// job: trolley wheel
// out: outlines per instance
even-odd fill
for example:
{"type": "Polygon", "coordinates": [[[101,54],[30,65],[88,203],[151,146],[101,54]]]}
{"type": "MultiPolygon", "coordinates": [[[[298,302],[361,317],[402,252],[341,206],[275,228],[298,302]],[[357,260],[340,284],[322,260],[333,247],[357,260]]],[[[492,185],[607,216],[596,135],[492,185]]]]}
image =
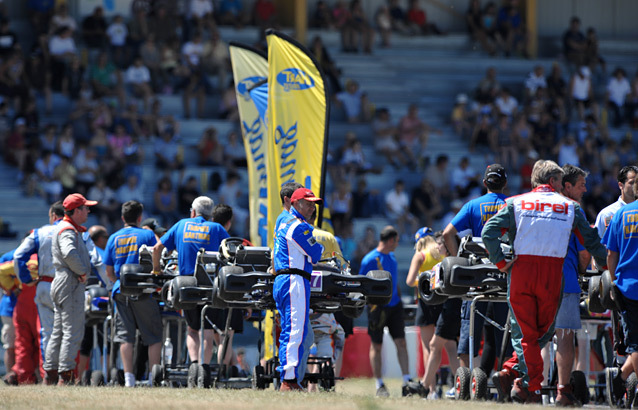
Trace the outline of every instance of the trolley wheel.
{"type": "Polygon", "coordinates": [[[110,372],[110,381],[112,385],[117,386],[124,386],[125,382],[124,371],[121,369],[116,368],[112,368],[110,372]]]}
{"type": "Polygon", "coordinates": [[[266,381],[264,380],[265,370],[263,366],[259,365],[258,365],[253,368],[252,385],[253,389],[260,390],[264,390],[266,387],[266,381]]]}
{"type": "Polygon", "coordinates": [[[330,364],[328,362],[322,366],[320,371],[321,377],[319,381],[320,387],[326,391],[330,391],[334,389],[335,385],[335,375],[334,370],[330,364]]]}
{"type": "Polygon", "coordinates": [[[602,306],[600,291],[600,286],[601,276],[593,276],[589,279],[588,290],[588,308],[591,313],[604,313],[606,309],[602,306]]]}
{"type": "Polygon", "coordinates": [[[465,367],[459,367],[456,372],[454,381],[455,381],[454,385],[455,399],[458,400],[462,400],[466,401],[470,399],[470,391],[471,377],[471,373],[469,369],[465,367]]]}
{"type": "Polygon", "coordinates": [[[82,386],[90,386],[91,380],[91,371],[87,369],[83,372],[82,373],[81,377],[80,382],[82,386]]]}
{"type": "Polygon", "coordinates": [[[570,382],[573,389],[574,395],[583,405],[589,403],[590,399],[590,393],[586,377],[583,371],[576,370],[571,373],[570,382]]]}
{"type": "Polygon", "coordinates": [[[471,375],[471,379],[470,398],[473,400],[486,400],[488,395],[487,376],[481,368],[477,367],[472,370],[471,375]]]}
{"type": "MultiPolygon", "coordinates": [[[[628,392],[635,391],[638,386],[638,378],[635,373],[631,373],[626,382],[626,392],[628,392]]],[[[625,402],[626,400],[625,408],[630,408],[632,405],[632,403],[627,403],[629,398],[627,393],[625,393],[625,402]]],[[[616,406],[611,406],[614,407],[616,406]]]]}
{"type": "MultiPolygon", "coordinates": [[[[366,300],[367,304],[374,305],[385,305],[389,303],[391,299],[392,292],[390,292],[390,295],[386,297],[367,297],[366,300]]],[[[391,279],[391,275],[388,271],[382,270],[372,270],[366,274],[366,277],[376,279],[391,279]]]]}
{"type": "Polygon", "coordinates": [[[102,371],[100,370],[95,370],[91,373],[90,380],[90,385],[94,387],[103,386],[104,384],[104,375],[102,371]]]}
{"type": "Polygon", "coordinates": [[[197,387],[198,371],[198,363],[191,363],[188,369],[187,378],[187,387],[189,388],[193,388],[197,387]]]}
{"type": "Polygon", "coordinates": [[[349,318],[355,319],[360,317],[362,314],[365,308],[365,306],[342,306],[342,311],[344,315],[345,316],[349,318]]]}
{"type": "Polygon", "coordinates": [[[151,385],[154,387],[159,387],[162,385],[163,377],[163,366],[159,364],[155,364],[152,366],[151,373],[151,385]]]}
{"type": "Polygon", "coordinates": [[[209,366],[201,365],[199,365],[197,371],[197,387],[201,389],[202,388],[210,388],[211,386],[211,377],[210,370],[209,366]]]}

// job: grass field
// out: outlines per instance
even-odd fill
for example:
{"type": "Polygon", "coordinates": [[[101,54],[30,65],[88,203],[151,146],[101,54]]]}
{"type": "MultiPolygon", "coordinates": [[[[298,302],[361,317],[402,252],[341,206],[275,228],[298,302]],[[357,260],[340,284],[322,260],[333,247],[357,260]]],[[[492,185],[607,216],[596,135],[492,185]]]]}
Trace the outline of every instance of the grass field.
{"type": "Polygon", "coordinates": [[[298,409],[399,409],[403,410],[416,409],[451,409],[467,406],[478,409],[486,409],[496,407],[504,410],[516,407],[520,409],[520,405],[504,404],[497,404],[493,402],[465,402],[461,403],[450,400],[428,401],[415,397],[401,398],[400,393],[400,380],[386,380],[392,397],[383,399],[374,397],[375,388],[373,379],[350,379],[338,382],[335,392],[311,393],[279,393],[271,388],[264,391],[242,390],[147,388],[126,389],[119,387],[102,387],[98,388],[82,387],[71,387],[63,388],[42,386],[0,387],[0,408],[7,409],[25,408],[46,409],[101,409],[105,408],[166,409],[192,409],[213,406],[218,409],[242,409],[277,410],[293,408],[298,409]]]}

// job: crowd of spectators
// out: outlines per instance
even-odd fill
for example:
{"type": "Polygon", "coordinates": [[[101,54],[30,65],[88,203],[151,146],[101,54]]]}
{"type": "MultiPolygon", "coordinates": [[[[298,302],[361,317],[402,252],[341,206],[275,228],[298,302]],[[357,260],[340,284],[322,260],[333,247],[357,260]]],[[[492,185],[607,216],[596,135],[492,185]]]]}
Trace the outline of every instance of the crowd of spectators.
{"type": "MultiPolygon", "coordinates": [[[[39,194],[51,202],[75,190],[101,202],[94,211],[101,223],[114,229],[120,226],[119,205],[129,199],[153,201],[146,207],[166,225],[173,223],[200,189],[213,189],[236,210],[235,234],[247,234],[247,222],[245,182],[235,170],[246,166],[245,152],[238,130],[222,133],[213,127],[206,128],[194,147],[184,146],[180,122],[191,117],[225,119],[236,124],[238,114],[227,46],[217,26],[278,26],[278,13],[271,0],[257,0],[251,12],[236,1],[221,1],[213,11],[210,0],[193,0],[182,10],[176,2],[134,0],[129,14],[106,18],[100,6],[77,22],[64,4],[49,10],[29,9],[34,39],[19,42],[5,13],[0,21],[0,137],[6,161],[16,166],[27,195],[39,194]],[[54,94],[61,94],[73,102],[64,123],[44,121],[53,112],[54,94]],[[228,168],[222,175],[214,171],[206,188],[186,172],[193,165],[228,168]],[[165,115],[158,95],[179,95],[183,112],[165,115]],[[157,167],[149,182],[142,171],[145,158],[157,167]],[[218,103],[212,109],[205,101],[213,95],[218,103]],[[144,186],[157,187],[151,195],[145,194],[144,186]]],[[[616,169],[635,160],[632,141],[610,139],[610,129],[638,124],[638,77],[629,78],[620,66],[607,78],[605,61],[599,54],[595,28],[580,32],[580,20],[573,18],[563,38],[562,62],[547,67],[530,63],[530,73],[517,84],[502,85],[496,67],[490,67],[475,89],[458,95],[450,119],[454,131],[470,145],[470,151],[502,163],[512,175],[520,175],[521,191],[528,188],[531,165],[536,158],[554,159],[562,163],[585,164],[591,172],[586,200],[595,203],[611,202],[616,169]]],[[[480,178],[466,157],[454,165],[445,154],[431,159],[427,148],[431,135],[442,131],[425,123],[416,103],[393,119],[389,110],[376,105],[355,79],[342,80],[338,62],[331,56],[319,35],[308,46],[326,74],[335,118],[353,124],[371,124],[372,145],[350,132],[341,148],[330,147],[329,170],[334,190],[326,195],[335,231],[342,239],[361,244],[353,235],[352,218],[381,217],[395,223],[405,238],[419,226],[442,227],[464,201],[480,192],[480,178]],[[398,176],[384,192],[367,186],[366,175],[390,171],[398,176]],[[423,177],[420,186],[406,188],[399,173],[417,169],[423,177]]],[[[319,1],[309,23],[314,27],[340,31],[342,52],[371,52],[377,34],[381,46],[390,46],[392,34],[405,36],[444,34],[417,1],[389,0],[368,20],[359,1],[319,1]]],[[[491,55],[527,57],[527,35],[518,0],[495,3],[471,0],[465,18],[470,35],[491,55]]],[[[255,45],[264,48],[263,39],[255,45]]]]}

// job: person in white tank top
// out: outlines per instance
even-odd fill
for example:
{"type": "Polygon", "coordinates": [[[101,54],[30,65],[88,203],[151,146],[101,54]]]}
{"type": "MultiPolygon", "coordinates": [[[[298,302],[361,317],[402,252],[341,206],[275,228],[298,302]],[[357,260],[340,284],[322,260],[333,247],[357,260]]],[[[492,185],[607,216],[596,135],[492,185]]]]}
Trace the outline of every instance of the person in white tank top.
{"type": "Polygon", "coordinates": [[[588,108],[598,124],[598,107],[594,99],[593,92],[593,88],[591,80],[591,72],[587,66],[581,66],[577,72],[572,77],[570,83],[570,96],[572,103],[572,107],[575,107],[578,111],[579,119],[584,121],[586,108],[587,110],[588,108]]]}

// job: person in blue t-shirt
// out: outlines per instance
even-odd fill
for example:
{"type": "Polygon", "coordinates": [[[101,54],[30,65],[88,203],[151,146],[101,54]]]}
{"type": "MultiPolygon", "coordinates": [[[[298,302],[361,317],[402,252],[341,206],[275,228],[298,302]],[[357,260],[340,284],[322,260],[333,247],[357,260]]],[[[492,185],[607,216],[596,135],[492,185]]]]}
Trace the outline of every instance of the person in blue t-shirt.
{"type": "Polygon", "coordinates": [[[122,219],[125,226],[110,236],[105,249],[105,264],[108,278],[115,283],[112,290],[113,299],[117,308],[116,325],[116,331],[114,341],[120,343],[120,356],[124,367],[126,387],[135,387],[135,379],[133,353],[136,336],[136,329],[140,331],[143,343],[148,346],[149,367],[160,363],[160,359],[162,335],[162,322],[158,303],[148,293],[135,297],[126,297],[120,293],[120,269],[125,264],[139,264],[139,250],[142,245],[152,246],[156,245],[156,238],[152,231],[139,227],[144,209],[142,204],[135,200],[125,202],[122,206],[122,219]]]}
{"type": "Polygon", "coordinates": [[[280,192],[280,196],[282,204],[283,209],[279,216],[278,216],[276,220],[274,232],[277,232],[281,224],[285,223],[294,218],[290,213],[291,203],[291,198],[294,192],[298,189],[303,187],[300,183],[294,182],[288,182],[283,184],[280,192]]]}
{"type": "MultiPolygon", "coordinates": [[[[576,235],[572,233],[570,238],[566,256],[563,265],[563,291],[562,300],[556,316],[555,323],[557,342],[556,360],[557,364],[558,386],[557,406],[559,401],[562,406],[571,406],[575,404],[577,399],[573,394],[571,384],[569,383],[573,365],[575,353],[574,334],[581,328],[580,313],[580,300],[581,290],[578,278],[579,274],[584,272],[591,259],[591,255],[579,241],[576,235]]],[[[588,172],[570,164],[566,164],[562,167],[565,173],[562,180],[562,194],[568,198],[580,203],[584,194],[587,190],[586,185],[586,179],[588,172]]],[[[550,346],[545,346],[548,355],[550,346]]]]}
{"type": "Polygon", "coordinates": [[[377,396],[387,397],[389,393],[382,379],[382,348],[384,328],[387,327],[396,346],[398,361],[402,372],[404,387],[410,381],[409,364],[405,336],[405,326],[403,316],[403,305],[399,294],[398,281],[398,265],[394,254],[399,242],[399,236],[397,230],[390,225],[382,229],[377,247],[364,256],[361,262],[359,274],[364,275],[373,270],[386,270],[391,274],[392,282],[392,298],[386,306],[373,305],[368,307],[368,333],[371,339],[370,359],[374,377],[376,381],[377,396]]]}
{"type": "MultiPolygon", "coordinates": [[[[153,249],[153,265],[154,273],[160,273],[160,256],[165,247],[168,251],[177,250],[178,254],[178,269],[180,275],[194,275],[196,267],[198,251],[203,248],[208,251],[218,251],[222,240],[230,236],[221,225],[210,220],[213,213],[214,204],[213,200],[205,196],[201,196],[194,199],[191,206],[190,217],[179,221],[168,230],[160,239],[153,249]]],[[[199,363],[199,347],[200,343],[199,332],[201,325],[200,319],[202,306],[191,309],[184,309],[184,316],[188,325],[187,340],[187,345],[191,363],[199,363]]],[[[213,351],[213,338],[214,331],[210,322],[212,318],[212,311],[208,310],[207,316],[209,320],[204,321],[204,369],[208,373],[213,351]]]]}
{"type": "MultiPolygon", "coordinates": [[[[483,183],[487,190],[486,194],[465,204],[443,231],[443,238],[450,255],[458,255],[457,233],[470,230],[473,237],[480,238],[482,230],[485,224],[505,203],[506,196],[503,192],[507,185],[507,172],[500,164],[496,163],[488,166],[485,171],[483,183]]],[[[458,352],[461,366],[469,367],[469,359],[470,313],[471,301],[463,301],[461,308],[461,322],[458,352]]],[[[501,347],[502,333],[491,327],[492,332],[486,335],[486,344],[481,360],[481,368],[485,369],[486,374],[490,374],[493,367],[497,349],[501,347]]],[[[490,304],[492,305],[493,315],[496,322],[503,325],[507,319],[508,306],[504,303],[481,302],[476,304],[476,310],[485,315],[490,304]]],[[[475,317],[473,357],[478,355],[484,324],[484,318],[478,313],[475,317]]]]}
{"type": "MultiPolygon", "coordinates": [[[[622,321],[625,337],[626,352],[634,369],[638,369],[638,200],[620,208],[613,217],[601,241],[608,248],[607,265],[612,278],[619,291],[617,295],[622,299],[616,302],[623,308],[620,313],[622,321]]],[[[623,366],[622,372],[616,371],[614,383],[619,379],[624,386],[624,381],[631,372],[631,366],[623,366]]],[[[638,182],[634,182],[634,190],[638,192],[638,182]]]]}

